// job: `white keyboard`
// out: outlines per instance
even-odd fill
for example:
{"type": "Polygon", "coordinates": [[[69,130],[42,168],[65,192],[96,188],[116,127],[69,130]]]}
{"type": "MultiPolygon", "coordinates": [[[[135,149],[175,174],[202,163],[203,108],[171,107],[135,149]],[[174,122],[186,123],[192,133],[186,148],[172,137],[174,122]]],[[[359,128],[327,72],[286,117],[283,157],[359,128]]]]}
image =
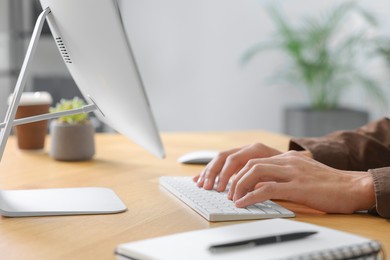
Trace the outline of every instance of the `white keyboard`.
{"type": "Polygon", "coordinates": [[[264,202],[253,205],[246,208],[237,208],[232,201],[227,199],[227,190],[223,192],[218,192],[214,190],[205,190],[198,187],[193,181],[191,177],[175,177],[165,176],[160,178],[160,185],[176,196],[208,221],[221,221],[244,220],[270,218],[293,217],[296,215],[289,210],[269,200],[264,202]]]}

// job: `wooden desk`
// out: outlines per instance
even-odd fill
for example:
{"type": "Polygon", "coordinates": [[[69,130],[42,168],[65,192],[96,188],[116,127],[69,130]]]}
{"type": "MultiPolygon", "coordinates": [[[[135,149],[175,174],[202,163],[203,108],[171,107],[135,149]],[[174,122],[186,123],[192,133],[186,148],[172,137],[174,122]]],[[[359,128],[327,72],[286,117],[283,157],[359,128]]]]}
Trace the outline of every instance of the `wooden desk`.
{"type": "MultiPolygon", "coordinates": [[[[233,222],[217,223],[209,223],[158,185],[158,177],[166,175],[186,175],[191,176],[201,171],[202,166],[186,166],[178,164],[175,159],[184,153],[197,149],[225,149],[261,141],[282,150],[287,149],[288,137],[258,131],[256,132],[206,133],[174,133],[162,134],[168,157],[164,160],[156,159],[120,135],[97,135],[97,153],[93,161],[74,163],[57,162],[48,157],[47,152],[23,152],[17,149],[15,140],[11,138],[7,145],[6,152],[0,166],[0,189],[23,189],[67,187],[100,186],[113,188],[129,208],[125,213],[107,215],[62,216],[50,217],[11,218],[0,217],[0,259],[115,259],[113,252],[118,244],[131,241],[180,232],[230,224],[233,222]]],[[[278,202],[297,213],[296,220],[308,222],[343,230],[381,241],[388,253],[390,252],[390,225],[387,220],[369,215],[346,215],[326,214],[287,202],[278,202]]]]}

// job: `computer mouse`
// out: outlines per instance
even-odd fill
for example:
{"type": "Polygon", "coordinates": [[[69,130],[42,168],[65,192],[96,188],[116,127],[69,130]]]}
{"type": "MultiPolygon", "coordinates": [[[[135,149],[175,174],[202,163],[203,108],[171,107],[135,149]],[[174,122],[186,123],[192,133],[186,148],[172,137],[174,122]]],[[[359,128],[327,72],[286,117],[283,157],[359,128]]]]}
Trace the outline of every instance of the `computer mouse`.
{"type": "Polygon", "coordinates": [[[178,158],[178,160],[176,160],[180,163],[187,164],[206,164],[208,163],[217,156],[218,152],[219,151],[209,150],[198,150],[200,151],[195,151],[187,153],[178,158]]]}

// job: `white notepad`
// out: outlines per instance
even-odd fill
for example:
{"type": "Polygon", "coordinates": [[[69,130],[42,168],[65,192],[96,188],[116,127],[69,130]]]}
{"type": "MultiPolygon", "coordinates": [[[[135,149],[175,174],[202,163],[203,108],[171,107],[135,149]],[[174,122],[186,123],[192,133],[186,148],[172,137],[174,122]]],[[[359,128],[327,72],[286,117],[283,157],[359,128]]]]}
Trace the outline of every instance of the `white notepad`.
{"type": "Polygon", "coordinates": [[[222,259],[226,260],[249,259],[296,259],[303,256],[307,259],[324,259],[324,256],[336,257],[337,256],[361,256],[365,254],[373,255],[370,259],[380,259],[380,245],[378,242],[356,235],[320,226],[291,220],[281,219],[269,219],[234,225],[197,231],[193,231],[122,244],[117,247],[116,252],[118,259],[164,259],[168,260],[183,259],[222,259]],[[220,253],[213,253],[208,250],[210,245],[237,241],[299,231],[317,231],[317,234],[302,239],[291,241],[265,245],[244,249],[230,250],[220,253]]]}

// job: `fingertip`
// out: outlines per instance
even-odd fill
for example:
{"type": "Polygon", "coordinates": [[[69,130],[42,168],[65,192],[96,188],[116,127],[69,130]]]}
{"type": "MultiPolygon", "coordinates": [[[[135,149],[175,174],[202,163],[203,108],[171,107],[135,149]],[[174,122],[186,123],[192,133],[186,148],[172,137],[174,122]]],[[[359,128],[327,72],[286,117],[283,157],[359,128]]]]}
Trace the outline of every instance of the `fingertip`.
{"type": "MultiPolygon", "coordinates": [[[[244,194],[235,192],[233,196],[233,202],[235,203],[239,201],[245,200],[245,197],[248,195],[244,194]]],[[[242,203],[241,201],[240,203],[242,203]]]]}
{"type": "Polygon", "coordinates": [[[199,188],[203,187],[204,183],[204,178],[201,176],[200,176],[197,181],[196,184],[199,188]]]}
{"type": "Polygon", "coordinates": [[[245,200],[246,199],[242,198],[235,201],[235,206],[239,208],[245,208],[247,206],[245,202],[245,200]]]}
{"type": "Polygon", "coordinates": [[[200,176],[201,175],[197,175],[192,178],[194,182],[198,182],[198,180],[200,176]]]}
{"type": "Polygon", "coordinates": [[[238,197],[235,193],[232,197],[233,202],[236,203],[236,201],[237,201],[241,198],[238,198],[238,197]]]}
{"type": "Polygon", "coordinates": [[[222,192],[226,190],[226,185],[220,182],[219,182],[217,186],[217,190],[218,192],[222,192]]]}
{"type": "Polygon", "coordinates": [[[213,184],[210,180],[209,178],[206,178],[203,185],[203,188],[207,190],[211,190],[213,188],[213,184]]]}

